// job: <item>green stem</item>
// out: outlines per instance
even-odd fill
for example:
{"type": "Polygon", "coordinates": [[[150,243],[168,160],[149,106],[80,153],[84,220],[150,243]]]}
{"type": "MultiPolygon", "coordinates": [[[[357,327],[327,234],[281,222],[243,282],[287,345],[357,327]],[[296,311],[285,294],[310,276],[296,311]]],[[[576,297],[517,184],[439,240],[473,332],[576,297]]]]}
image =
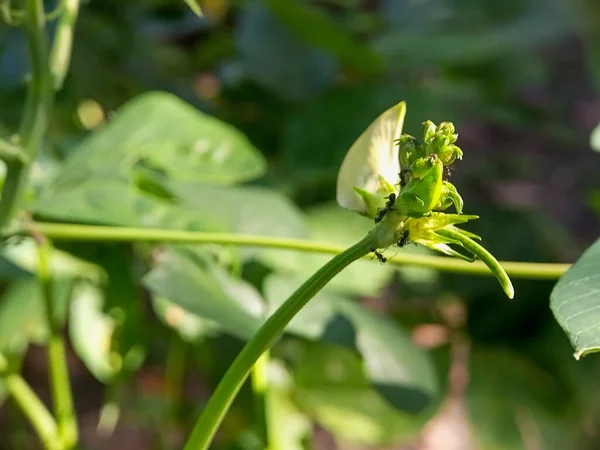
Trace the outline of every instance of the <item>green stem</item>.
{"type": "MultiPolygon", "coordinates": [[[[97,226],[35,222],[33,227],[52,240],[114,242],[118,241],[139,242],[164,242],[194,244],[211,244],[234,245],[273,248],[332,254],[338,254],[345,250],[342,246],[319,242],[297,239],[226,233],[211,233],[174,230],[97,226]]],[[[493,275],[489,268],[481,261],[470,263],[447,257],[434,256],[405,252],[400,252],[388,260],[388,264],[426,267],[448,272],[487,276],[493,275]]],[[[570,264],[530,263],[502,261],[502,265],[509,275],[524,279],[557,279],[569,268],[570,264]]],[[[18,234],[29,234],[25,229],[18,234]]]]}
{"type": "Polygon", "coordinates": [[[364,239],[333,258],[297,289],[267,320],[245,346],[226,372],[204,409],[191,434],[183,450],[207,450],[217,430],[234,398],[246,379],[251,369],[263,353],[271,347],[287,325],[309,300],[345,267],[368,253],[372,240],[371,236],[367,235],[364,239]]]}
{"type": "Polygon", "coordinates": [[[166,391],[169,402],[169,416],[173,424],[177,423],[179,406],[182,396],[182,387],[184,380],[186,368],[187,350],[187,343],[180,338],[174,331],[171,337],[166,365],[165,376],[165,381],[166,391]]]}
{"type": "Polygon", "coordinates": [[[79,0],[62,0],[61,9],[50,58],[50,70],[52,78],[53,87],[57,91],[61,89],[68,70],[71,55],[74,30],[79,8],[79,0]]]}
{"type": "Polygon", "coordinates": [[[444,237],[456,240],[461,243],[464,248],[479,258],[482,262],[488,266],[490,270],[496,277],[507,295],[511,300],[514,296],[514,289],[511,281],[502,265],[496,260],[494,256],[483,247],[467,236],[463,233],[447,228],[436,230],[436,233],[444,237]]]}
{"type": "MultiPolygon", "coordinates": [[[[29,420],[44,446],[48,450],[62,450],[62,446],[58,438],[56,422],[48,410],[28,384],[19,374],[13,373],[2,374],[1,378],[11,396],[29,420]]],[[[7,363],[4,355],[0,354],[0,367],[2,371],[7,370],[7,363]]]]}
{"type": "MultiPolygon", "coordinates": [[[[29,57],[31,72],[31,78],[28,89],[28,96],[22,120],[19,134],[20,138],[19,147],[23,148],[28,161],[34,161],[41,147],[47,126],[50,107],[52,102],[51,87],[51,81],[48,66],[46,32],[43,0],[26,0],[25,29],[27,37],[29,57]]],[[[28,179],[30,165],[19,159],[16,159],[6,164],[7,173],[0,201],[0,228],[4,228],[11,220],[21,204],[28,179]]]]}
{"type": "Polygon", "coordinates": [[[50,261],[51,245],[46,239],[39,243],[39,259],[38,276],[41,284],[45,307],[45,313],[50,335],[48,346],[48,353],[50,372],[50,378],[55,414],[57,420],[59,436],[63,445],[63,450],[69,450],[76,446],[78,438],[77,420],[74,410],[64,343],[59,324],[54,319],[53,311],[55,303],[53,298],[52,277],[50,269],[50,261]]]}

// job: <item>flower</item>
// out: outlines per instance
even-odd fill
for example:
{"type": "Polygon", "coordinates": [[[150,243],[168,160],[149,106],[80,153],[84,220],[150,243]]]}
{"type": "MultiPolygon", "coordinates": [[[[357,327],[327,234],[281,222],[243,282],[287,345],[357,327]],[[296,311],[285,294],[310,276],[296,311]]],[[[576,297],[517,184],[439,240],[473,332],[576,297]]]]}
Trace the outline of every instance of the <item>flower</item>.
{"type": "Polygon", "coordinates": [[[387,110],[374,120],[350,148],[343,161],[338,174],[337,185],[337,202],[345,208],[375,220],[375,225],[371,232],[372,250],[397,245],[402,247],[408,243],[416,243],[447,255],[471,262],[479,259],[486,264],[495,275],[509,298],[513,298],[514,290],[511,282],[501,265],[486,249],[476,242],[480,237],[455,226],[479,218],[474,215],[462,215],[463,201],[455,186],[445,179],[448,173],[447,168],[463,157],[463,152],[455,143],[458,137],[453,124],[449,122],[442,122],[438,127],[431,121],[423,122],[423,138],[421,142],[412,136],[401,133],[406,112],[406,102],[401,102],[387,110]],[[459,214],[441,212],[453,205],[459,214]],[[459,252],[449,245],[455,245],[469,254],[459,252]]]}
{"type": "Polygon", "coordinates": [[[400,102],[387,110],[374,120],[349,149],[341,165],[337,180],[337,201],[343,208],[358,212],[373,218],[380,203],[385,203],[384,198],[398,181],[398,176],[400,169],[398,154],[399,150],[395,142],[401,136],[406,110],[406,102],[400,102]],[[377,202],[375,198],[381,198],[382,202],[377,202]]]}

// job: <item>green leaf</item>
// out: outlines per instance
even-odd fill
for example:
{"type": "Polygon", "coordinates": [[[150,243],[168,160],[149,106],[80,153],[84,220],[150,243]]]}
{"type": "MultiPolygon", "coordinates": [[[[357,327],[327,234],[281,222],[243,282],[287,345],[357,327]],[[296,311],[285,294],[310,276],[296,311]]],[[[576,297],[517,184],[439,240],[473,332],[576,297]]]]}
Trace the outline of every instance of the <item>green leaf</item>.
{"type": "Polygon", "coordinates": [[[199,1],[195,0],[184,0],[185,2],[193,12],[195,14],[199,17],[203,17],[203,14],[201,8],[199,4],[199,1]]]}
{"type": "Polygon", "coordinates": [[[83,284],[78,284],[74,292],[74,298],[71,306],[70,331],[74,349],[93,375],[101,381],[106,383],[127,375],[138,369],[145,356],[145,316],[137,282],[132,272],[127,246],[109,245],[107,246],[95,246],[92,251],[92,260],[104,268],[108,276],[108,282],[102,286],[83,284]]]}
{"type": "MultiPolygon", "coordinates": [[[[49,331],[45,313],[45,305],[40,284],[36,278],[14,281],[3,294],[0,303],[0,351],[6,351],[17,353],[24,351],[30,343],[42,345],[47,342],[49,331]]],[[[67,309],[73,281],[71,278],[63,278],[54,281],[53,285],[54,305],[53,314],[58,323],[63,323],[66,317],[67,309]]]]}
{"type": "MultiPolygon", "coordinates": [[[[431,284],[437,280],[437,273],[433,270],[425,268],[392,266],[391,264],[376,264],[370,261],[356,261],[339,274],[328,284],[328,288],[332,288],[340,292],[345,293],[364,295],[375,295],[394,274],[398,272],[405,281],[414,283],[431,284]]],[[[342,209],[336,204],[332,203],[312,208],[307,211],[307,219],[311,240],[349,246],[355,243],[367,234],[373,225],[372,220],[364,218],[353,212],[342,209]]],[[[292,274],[299,279],[304,279],[308,277],[325,264],[333,256],[316,254],[287,250],[270,250],[263,249],[259,256],[262,261],[269,265],[276,271],[283,274],[292,274]]],[[[391,248],[385,253],[388,258],[393,258],[394,254],[403,252],[414,253],[432,253],[426,248],[414,246],[408,246],[403,248],[391,248]]]]}
{"type": "Polygon", "coordinates": [[[206,220],[213,225],[213,229],[225,232],[255,234],[272,236],[304,238],[309,234],[302,214],[298,207],[288,198],[270,189],[255,187],[231,188],[218,188],[188,183],[168,183],[164,185],[175,195],[186,209],[193,211],[201,211],[206,220]]]}
{"type": "Polygon", "coordinates": [[[374,40],[371,47],[386,63],[391,70],[405,69],[409,67],[452,65],[483,63],[520,52],[531,51],[540,45],[558,38],[569,31],[569,25],[560,9],[549,8],[546,2],[539,8],[508,23],[496,25],[478,30],[465,30],[459,26],[444,30],[433,30],[425,28],[414,30],[397,29],[374,40]]]}
{"type": "Polygon", "coordinates": [[[360,357],[355,353],[342,347],[320,343],[310,343],[303,346],[299,356],[294,359],[295,398],[302,410],[309,414],[339,441],[351,444],[374,445],[389,445],[393,443],[405,442],[416,437],[420,429],[430,414],[426,412],[417,415],[399,411],[388,404],[382,396],[373,389],[364,375],[360,357]]]}
{"type": "Polygon", "coordinates": [[[600,351],[600,240],[598,240],[588,248],[574,265],[561,277],[551,293],[550,306],[557,321],[567,335],[575,351],[575,358],[577,359],[588,354],[600,351]]]}
{"type": "Polygon", "coordinates": [[[269,10],[259,3],[250,3],[243,9],[239,19],[239,25],[236,29],[236,39],[243,66],[248,76],[263,86],[287,99],[299,101],[305,101],[315,96],[333,83],[337,70],[337,64],[332,56],[321,50],[311,47],[297,37],[269,10]],[[288,55],[295,55],[290,59],[288,55]]]}
{"type": "Polygon", "coordinates": [[[111,337],[115,328],[114,320],[103,314],[104,292],[100,287],[87,283],[78,283],[73,291],[73,297],[71,305],[71,314],[72,319],[69,324],[70,338],[75,351],[95,377],[106,384],[120,369],[121,361],[112,353],[111,344],[111,337]]]}
{"type": "Polygon", "coordinates": [[[228,332],[245,340],[249,339],[261,325],[265,312],[265,306],[260,295],[250,284],[232,277],[220,267],[211,262],[206,253],[196,252],[184,247],[171,247],[159,255],[157,263],[149,273],[144,276],[142,282],[154,295],[167,299],[199,317],[216,322],[228,332]]]}
{"type": "Polygon", "coordinates": [[[480,448],[499,450],[526,450],[533,447],[554,450],[570,448],[578,448],[578,415],[573,408],[572,394],[568,388],[559,384],[559,379],[552,373],[543,371],[531,361],[519,354],[511,351],[488,348],[475,347],[471,356],[470,384],[466,398],[474,436],[480,448]]]}
{"type": "Polygon", "coordinates": [[[268,368],[268,385],[264,394],[269,448],[291,450],[305,450],[304,442],[312,437],[312,424],[309,417],[301,411],[291,397],[294,384],[293,380],[283,364],[278,361],[270,360],[268,368]]]}
{"type": "Polygon", "coordinates": [[[152,302],[155,313],[164,324],[174,329],[183,340],[193,343],[200,341],[207,337],[219,334],[222,329],[221,325],[217,322],[203,317],[193,313],[174,302],[160,295],[156,294],[152,298],[152,302]]]}
{"type": "Polygon", "coordinates": [[[204,217],[203,212],[186,209],[176,204],[147,194],[125,180],[94,178],[90,178],[72,188],[65,187],[43,196],[35,206],[35,213],[49,219],[122,226],[137,227],[149,227],[201,231],[209,228],[209,224],[204,217]]]}
{"type": "Polygon", "coordinates": [[[371,49],[354,38],[330,17],[307,4],[297,0],[288,0],[284,2],[277,0],[262,0],[269,8],[289,29],[293,33],[301,39],[310,44],[330,52],[334,55],[344,64],[363,74],[377,74],[383,69],[383,63],[371,49]]]}
{"type": "Polygon", "coordinates": [[[232,126],[205,114],[173,95],[162,92],[151,92],[140,95],[122,106],[109,122],[82,142],[74,151],[58,174],[52,188],[72,188],[94,176],[112,179],[127,179],[133,168],[140,164],[148,164],[167,173],[174,179],[192,180],[203,183],[225,185],[254,179],[263,175],[266,169],[265,159],[250,143],[244,135],[232,126]]]}
{"type": "MultiPolygon", "coordinates": [[[[59,249],[54,248],[51,253],[50,265],[53,276],[59,278],[84,278],[97,283],[102,282],[106,279],[106,274],[102,268],[94,264],[79,258],[59,249]]],[[[6,245],[2,250],[2,254],[8,261],[33,274],[37,272],[38,260],[39,258],[37,245],[33,239],[29,238],[25,238],[17,243],[6,245]]]]}
{"type": "MultiPolygon", "coordinates": [[[[414,412],[418,412],[429,406],[438,389],[436,376],[429,357],[422,351],[414,346],[406,332],[398,325],[388,318],[371,312],[351,299],[338,295],[325,288],[310,301],[289,324],[287,332],[307,339],[324,341],[342,345],[357,352],[362,356],[364,373],[369,382],[389,403],[399,409],[414,412]]],[[[269,304],[270,311],[274,311],[293,293],[300,283],[280,277],[270,276],[265,283],[264,292],[269,304]]]]}

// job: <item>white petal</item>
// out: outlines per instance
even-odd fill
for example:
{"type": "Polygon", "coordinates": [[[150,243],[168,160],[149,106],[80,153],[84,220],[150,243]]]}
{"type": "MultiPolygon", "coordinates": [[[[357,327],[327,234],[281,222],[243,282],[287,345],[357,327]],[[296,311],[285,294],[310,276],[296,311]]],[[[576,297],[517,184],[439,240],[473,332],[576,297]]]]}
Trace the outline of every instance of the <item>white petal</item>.
{"type": "Polygon", "coordinates": [[[399,169],[398,148],[394,141],[401,135],[406,111],[406,102],[400,102],[383,113],[373,122],[369,126],[355,142],[347,153],[338,172],[337,185],[337,201],[339,205],[347,209],[363,213],[367,210],[366,206],[363,201],[353,188],[358,187],[375,194],[379,186],[378,175],[382,175],[391,184],[397,183],[399,169]]]}

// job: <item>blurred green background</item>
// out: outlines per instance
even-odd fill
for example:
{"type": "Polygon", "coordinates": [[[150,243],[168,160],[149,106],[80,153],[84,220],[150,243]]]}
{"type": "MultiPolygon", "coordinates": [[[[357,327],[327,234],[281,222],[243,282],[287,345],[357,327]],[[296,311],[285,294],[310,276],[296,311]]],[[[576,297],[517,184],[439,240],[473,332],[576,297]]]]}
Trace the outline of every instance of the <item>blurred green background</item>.
{"type": "MultiPolygon", "coordinates": [[[[600,9],[593,1],[527,0],[204,0],[200,19],[180,0],[89,0],[80,7],[70,73],[56,99],[47,141],[32,174],[31,205],[39,220],[286,236],[350,245],[370,228],[370,221],[341,209],[335,202],[336,173],[347,149],[379,112],[404,99],[409,107],[404,131],[419,136],[422,121],[454,121],[465,156],[451,177],[465,200],[465,213],[482,217],[469,227],[498,259],[537,262],[573,262],[598,236],[600,212],[600,156],[590,149],[590,134],[600,120],[600,62],[600,9]],[[206,134],[213,157],[221,148],[224,160],[190,160],[172,136],[206,134]]],[[[427,269],[378,265],[377,261],[355,263],[310,303],[272,352],[267,421],[274,450],[436,449],[595,449],[600,447],[600,365],[594,356],[575,361],[572,348],[548,309],[549,295],[555,281],[515,280],[516,300],[509,302],[493,278],[442,273],[427,269]]],[[[68,263],[55,287],[70,340],[70,370],[84,449],[178,449],[224,371],[265,315],[330,257],[318,254],[228,247],[60,243],[68,263]]],[[[28,250],[21,246],[17,256],[5,255],[1,265],[0,348],[9,353],[38,393],[48,400],[45,330],[35,280],[19,260],[28,250]]],[[[23,30],[2,24],[0,28],[0,132],[4,137],[16,132],[24,104],[28,66],[23,30]]],[[[252,391],[246,385],[215,440],[214,449],[261,449],[264,445],[252,391]]],[[[0,381],[0,449],[36,449],[39,445],[19,409],[4,395],[0,381]]]]}

